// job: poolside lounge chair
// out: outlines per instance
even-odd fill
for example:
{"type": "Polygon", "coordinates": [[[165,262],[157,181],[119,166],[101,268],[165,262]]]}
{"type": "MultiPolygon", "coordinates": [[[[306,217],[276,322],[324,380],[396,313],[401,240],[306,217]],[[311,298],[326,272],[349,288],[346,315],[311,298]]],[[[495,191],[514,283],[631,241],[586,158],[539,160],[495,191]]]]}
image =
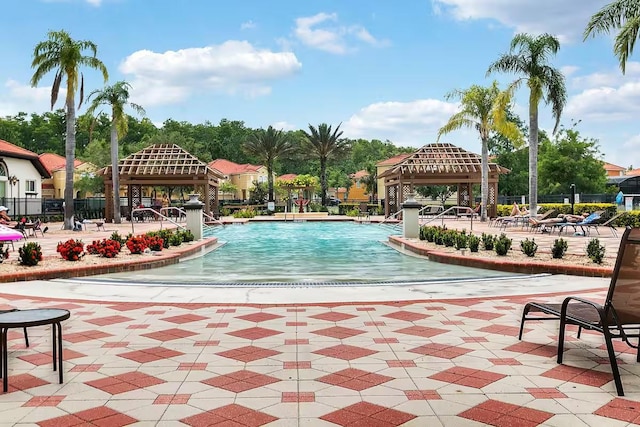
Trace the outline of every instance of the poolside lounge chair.
{"type": "Polygon", "coordinates": [[[619,213],[606,221],[602,223],[596,222],[589,224],[583,224],[582,227],[585,231],[589,232],[591,228],[595,228],[596,232],[600,235],[598,227],[608,227],[611,231],[613,236],[618,237],[617,231],[614,225],[613,225],[616,220],[623,214],[619,213]]]}
{"type": "Polygon", "coordinates": [[[533,232],[540,230],[540,231],[544,229],[545,224],[556,222],[556,218],[550,218],[556,213],[556,209],[551,209],[543,214],[536,218],[532,217],[529,217],[529,230],[533,232]]]}
{"type": "Polygon", "coordinates": [[[593,213],[592,213],[585,218],[581,221],[577,222],[569,222],[556,224],[553,226],[559,228],[559,236],[565,228],[569,227],[573,227],[575,233],[579,226],[585,235],[587,231],[582,227],[586,225],[591,225],[600,220],[604,211],[598,211],[593,213]]]}
{"type": "Polygon", "coordinates": [[[565,298],[562,303],[546,303],[530,302],[525,305],[520,326],[519,339],[522,339],[524,322],[528,320],[560,320],[557,361],[562,364],[564,347],[565,326],[569,324],[578,326],[578,339],[582,328],[603,333],[618,396],[624,396],[623,388],[613,346],[612,339],[621,339],[631,347],[638,349],[637,359],[640,363],[640,349],[638,343],[631,343],[630,338],[640,339],[640,277],[638,273],[638,265],[640,261],[640,228],[627,228],[622,237],[608,292],[603,305],[587,300],[572,296],[565,298]],[[550,317],[531,317],[527,315],[531,312],[540,312],[550,317]]]}

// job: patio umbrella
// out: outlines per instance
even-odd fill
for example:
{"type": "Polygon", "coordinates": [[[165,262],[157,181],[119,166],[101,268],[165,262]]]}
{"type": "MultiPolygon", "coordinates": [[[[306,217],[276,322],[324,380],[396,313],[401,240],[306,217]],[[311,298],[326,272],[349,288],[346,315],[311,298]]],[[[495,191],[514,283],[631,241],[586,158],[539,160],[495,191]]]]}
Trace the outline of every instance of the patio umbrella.
{"type": "Polygon", "coordinates": [[[22,232],[19,231],[8,227],[4,225],[0,225],[0,241],[16,241],[20,240],[24,237],[23,236],[22,232]]]}

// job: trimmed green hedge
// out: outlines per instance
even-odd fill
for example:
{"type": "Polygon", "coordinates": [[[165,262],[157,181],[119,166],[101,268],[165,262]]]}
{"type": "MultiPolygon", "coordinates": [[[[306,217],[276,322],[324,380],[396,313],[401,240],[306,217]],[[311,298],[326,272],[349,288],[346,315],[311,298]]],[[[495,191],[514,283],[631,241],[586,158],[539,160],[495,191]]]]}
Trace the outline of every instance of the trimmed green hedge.
{"type": "Polygon", "coordinates": [[[636,210],[630,211],[625,212],[615,221],[615,225],[621,227],[630,226],[636,228],[640,228],[640,210],[636,210]]]}
{"type": "MultiPolygon", "coordinates": [[[[358,203],[345,203],[347,202],[338,204],[338,215],[348,215],[348,212],[355,210],[358,211],[360,204],[358,203]]],[[[377,204],[368,203],[367,206],[368,211],[370,215],[374,215],[381,214],[382,207],[377,204]]]]}
{"type": "MultiPolygon", "coordinates": [[[[617,205],[610,203],[582,203],[574,205],[574,214],[590,213],[601,210],[605,210],[605,216],[609,218],[617,214],[617,205]]],[[[552,209],[556,210],[558,214],[567,214],[571,213],[571,204],[551,203],[547,204],[538,204],[539,208],[538,213],[544,213],[552,209]]],[[[513,205],[497,205],[497,212],[498,216],[509,216],[511,212],[513,205]]],[[[521,209],[523,206],[528,207],[528,205],[521,205],[521,209]]]]}

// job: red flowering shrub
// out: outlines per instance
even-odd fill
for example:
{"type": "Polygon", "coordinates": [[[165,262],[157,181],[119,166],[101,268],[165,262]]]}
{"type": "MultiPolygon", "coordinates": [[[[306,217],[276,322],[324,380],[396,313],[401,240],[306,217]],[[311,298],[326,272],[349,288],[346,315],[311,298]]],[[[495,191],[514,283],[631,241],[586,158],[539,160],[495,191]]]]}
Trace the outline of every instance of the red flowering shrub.
{"type": "Polygon", "coordinates": [[[141,235],[139,236],[133,236],[128,239],[126,243],[127,247],[132,254],[139,254],[143,253],[148,246],[147,239],[145,236],[141,235]]]}
{"type": "Polygon", "coordinates": [[[34,266],[38,264],[43,258],[41,247],[37,242],[29,242],[22,246],[19,250],[19,256],[18,260],[21,265],[34,266]]]}
{"type": "Polygon", "coordinates": [[[70,239],[65,242],[59,242],[57,246],[57,250],[61,255],[63,259],[70,261],[78,261],[84,254],[84,244],[79,240],[70,239]]]}
{"type": "Polygon", "coordinates": [[[164,239],[158,236],[147,236],[146,238],[148,247],[153,251],[162,251],[164,244],[164,239]]]}
{"type": "Polygon", "coordinates": [[[121,249],[121,245],[118,241],[110,239],[104,239],[101,241],[95,241],[90,245],[87,246],[87,252],[91,254],[96,254],[108,258],[113,258],[119,253],[121,249]]]}

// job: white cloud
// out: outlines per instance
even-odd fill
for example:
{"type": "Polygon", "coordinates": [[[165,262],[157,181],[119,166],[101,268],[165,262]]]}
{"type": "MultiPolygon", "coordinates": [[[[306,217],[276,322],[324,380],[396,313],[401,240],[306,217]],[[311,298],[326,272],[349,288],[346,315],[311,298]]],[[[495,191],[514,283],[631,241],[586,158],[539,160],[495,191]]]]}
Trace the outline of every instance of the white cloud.
{"type": "MultiPolygon", "coordinates": [[[[6,93],[0,93],[0,116],[14,115],[20,112],[32,113],[33,112],[41,113],[50,110],[51,90],[51,86],[44,86],[33,88],[28,85],[24,85],[17,81],[9,79],[5,84],[6,93]]],[[[66,96],[66,89],[60,88],[57,104],[53,108],[64,108],[64,100],[66,96]]]]}
{"type": "Polygon", "coordinates": [[[132,100],[146,106],[175,103],[185,99],[194,93],[203,91],[222,92],[233,94],[238,93],[253,97],[269,94],[271,90],[269,82],[291,76],[298,72],[302,65],[293,52],[274,52],[269,50],[256,48],[246,41],[228,41],[221,44],[199,48],[189,48],[161,53],[144,50],[137,51],[128,56],[120,66],[120,71],[127,75],[133,87],[132,100]]]}
{"type": "Polygon", "coordinates": [[[580,67],[572,65],[568,65],[560,67],[560,70],[565,77],[569,77],[575,74],[580,68],[580,67]]]}
{"type": "Polygon", "coordinates": [[[397,144],[419,146],[436,141],[438,129],[445,124],[449,117],[458,111],[458,104],[432,99],[421,99],[407,102],[381,102],[368,105],[349,118],[342,126],[346,137],[353,138],[363,138],[388,139],[397,144]]]}
{"type": "Polygon", "coordinates": [[[604,6],[603,0],[540,0],[534,1],[500,0],[432,0],[434,14],[442,14],[449,13],[458,21],[487,19],[494,20],[507,27],[519,32],[538,34],[546,32],[556,35],[563,42],[573,42],[581,40],[584,29],[591,16],[604,6]]]}
{"type": "Polygon", "coordinates": [[[295,20],[296,25],[294,30],[294,34],[297,39],[305,45],[320,50],[335,54],[346,54],[356,49],[349,43],[355,39],[373,46],[380,47],[390,44],[387,40],[380,40],[374,37],[367,29],[360,25],[353,25],[347,26],[338,24],[338,17],[336,13],[329,14],[322,12],[313,16],[307,17],[300,17],[295,20]]]}
{"type": "Polygon", "coordinates": [[[256,25],[252,20],[248,20],[250,21],[243,22],[240,27],[241,30],[246,30],[253,29],[257,26],[256,25]]]}
{"type": "Polygon", "coordinates": [[[296,126],[286,121],[279,121],[272,124],[273,127],[278,130],[290,131],[291,130],[296,130],[297,128],[296,126]]]}

